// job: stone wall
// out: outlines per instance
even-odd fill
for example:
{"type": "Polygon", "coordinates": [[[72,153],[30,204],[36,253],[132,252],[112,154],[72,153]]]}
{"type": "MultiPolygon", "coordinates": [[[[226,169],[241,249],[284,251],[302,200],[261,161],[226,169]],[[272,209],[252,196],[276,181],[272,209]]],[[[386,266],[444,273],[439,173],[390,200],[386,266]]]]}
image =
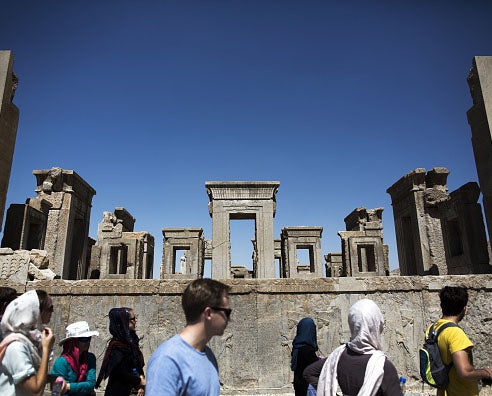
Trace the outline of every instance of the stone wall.
{"type": "MultiPolygon", "coordinates": [[[[213,339],[210,344],[218,358],[224,394],[292,394],[292,374],[289,367],[291,344],[299,320],[306,316],[313,317],[318,327],[319,350],[325,355],[350,338],[347,320],[348,309],[356,300],[366,297],[373,299],[380,306],[386,321],[384,343],[386,352],[397,368],[399,374],[408,377],[411,391],[421,394],[436,394],[428,387],[422,388],[422,383],[418,381],[418,352],[426,325],[440,316],[438,292],[444,285],[461,285],[469,288],[470,298],[468,312],[461,325],[475,343],[474,358],[476,366],[492,365],[492,274],[461,276],[392,277],[258,280],[254,279],[226,280],[232,287],[231,300],[232,320],[222,337],[213,339]]],[[[51,323],[58,340],[63,337],[64,327],[69,323],[83,319],[100,332],[100,337],[94,339],[91,348],[101,364],[103,350],[109,337],[107,314],[110,308],[120,306],[133,307],[138,318],[137,325],[138,334],[143,337],[141,344],[147,362],[151,353],[160,343],[180,330],[184,324],[179,297],[189,280],[87,280],[77,281],[55,280],[50,282],[41,281],[14,285],[20,293],[25,289],[43,288],[53,296],[55,308],[51,323]]],[[[60,348],[56,345],[55,354],[60,354],[60,348]]],[[[2,281],[1,286],[13,284],[2,281]]]]}

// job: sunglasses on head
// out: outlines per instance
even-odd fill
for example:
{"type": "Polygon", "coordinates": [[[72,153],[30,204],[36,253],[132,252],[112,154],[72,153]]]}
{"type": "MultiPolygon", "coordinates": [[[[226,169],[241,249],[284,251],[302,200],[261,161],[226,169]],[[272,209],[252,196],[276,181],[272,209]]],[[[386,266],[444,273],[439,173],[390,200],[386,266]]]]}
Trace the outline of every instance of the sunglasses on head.
{"type": "Polygon", "coordinates": [[[77,341],[84,343],[87,343],[91,341],[91,337],[80,337],[76,339],[78,340],[77,341]]]}
{"type": "Polygon", "coordinates": [[[232,309],[231,308],[215,307],[209,307],[213,310],[216,311],[220,311],[224,312],[227,318],[229,319],[231,315],[232,311],[232,309]]]}

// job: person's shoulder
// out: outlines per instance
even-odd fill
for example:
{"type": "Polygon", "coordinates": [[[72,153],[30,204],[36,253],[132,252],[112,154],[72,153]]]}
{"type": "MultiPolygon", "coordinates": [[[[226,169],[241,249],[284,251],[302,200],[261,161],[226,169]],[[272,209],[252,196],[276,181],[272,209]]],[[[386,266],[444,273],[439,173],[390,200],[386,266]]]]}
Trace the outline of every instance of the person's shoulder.
{"type": "Polygon", "coordinates": [[[390,360],[388,357],[386,357],[384,365],[384,372],[393,373],[391,372],[397,373],[396,367],[394,365],[390,360]]]}
{"type": "Polygon", "coordinates": [[[177,334],[166,340],[159,345],[156,350],[152,354],[149,363],[149,365],[151,361],[163,356],[172,355],[174,351],[178,350],[183,342],[180,336],[177,334]]]}
{"type": "Polygon", "coordinates": [[[64,356],[59,356],[55,359],[54,364],[54,366],[65,364],[68,364],[68,362],[64,356]]]}
{"type": "Polygon", "coordinates": [[[30,354],[29,352],[29,348],[22,342],[18,340],[15,340],[10,343],[7,347],[6,352],[7,355],[11,355],[21,353],[26,353],[30,354]]]}
{"type": "Polygon", "coordinates": [[[435,330],[438,331],[439,329],[442,329],[440,334],[439,337],[442,335],[445,337],[460,335],[466,335],[465,331],[457,324],[449,320],[440,318],[436,323],[435,326],[435,330]],[[443,329],[442,328],[442,327],[446,325],[447,325],[447,327],[443,329]]]}

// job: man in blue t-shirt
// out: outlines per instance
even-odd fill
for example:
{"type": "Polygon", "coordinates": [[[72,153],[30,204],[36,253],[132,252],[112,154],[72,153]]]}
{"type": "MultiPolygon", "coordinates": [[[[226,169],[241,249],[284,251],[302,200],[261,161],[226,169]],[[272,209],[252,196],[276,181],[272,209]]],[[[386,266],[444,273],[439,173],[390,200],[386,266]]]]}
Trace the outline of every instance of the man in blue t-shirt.
{"type": "Polygon", "coordinates": [[[182,297],[182,305],[186,320],[186,325],[182,331],[159,346],[152,355],[149,361],[147,372],[146,396],[180,395],[195,396],[218,396],[220,392],[220,386],[217,362],[212,350],[206,345],[214,335],[222,335],[228,323],[232,311],[230,307],[228,294],[230,287],[220,282],[210,279],[196,279],[187,286],[182,297]]]}

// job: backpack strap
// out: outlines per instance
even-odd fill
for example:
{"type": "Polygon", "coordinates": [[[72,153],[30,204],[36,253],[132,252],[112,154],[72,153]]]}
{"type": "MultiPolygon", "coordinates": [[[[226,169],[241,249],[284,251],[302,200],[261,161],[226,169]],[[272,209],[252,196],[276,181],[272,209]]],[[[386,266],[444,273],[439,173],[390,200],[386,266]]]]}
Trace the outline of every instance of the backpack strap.
{"type": "MultiPolygon", "coordinates": [[[[442,325],[436,333],[435,331],[435,335],[434,337],[436,342],[439,335],[444,329],[451,327],[459,327],[458,325],[452,322],[449,322],[442,325]]],[[[432,331],[434,334],[434,329],[435,323],[432,327],[432,331]]]]}
{"type": "Polygon", "coordinates": [[[450,322],[443,324],[436,332],[434,329],[437,322],[433,324],[432,324],[429,329],[426,335],[426,339],[429,342],[433,343],[437,343],[437,338],[440,333],[444,330],[449,327],[459,327],[458,325],[452,322],[450,322]]]}
{"type": "MultiPolygon", "coordinates": [[[[456,324],[452,322],[449,322],[442,325],[437,331],[438,332],[434,332],[434,327],[437,322],[432,325],[431,329],[429,329],[429,337],[432,333],[433,341],[436,345],[437,343],[438,337],[441,332],[447,328],[452,327],[461,327],[456,324]]],[[[453,360],[451,360],[450,364],[446,366],[450,368],[453,366],[453,360]]]]}

